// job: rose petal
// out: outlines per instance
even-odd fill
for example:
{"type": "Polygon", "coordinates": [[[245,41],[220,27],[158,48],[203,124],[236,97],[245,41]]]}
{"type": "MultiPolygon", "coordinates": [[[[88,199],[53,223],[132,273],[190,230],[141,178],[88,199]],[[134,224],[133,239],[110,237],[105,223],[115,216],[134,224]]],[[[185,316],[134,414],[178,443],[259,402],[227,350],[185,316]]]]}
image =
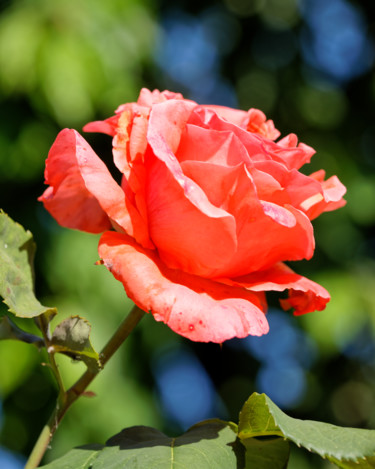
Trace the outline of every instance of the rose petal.
{"type": "Polygon", "coordinates": [[[86,186],[91,193],[98,201],[100,205],[118,229],[122,229],[130,235],[135,237],[138,242],[147,247],[153,246],[149,239],[147,228],[144,221],[121,187],[117,183],[111,175],[103,161],[99,159],[93,151],[79,152],[80,147],[85,150],[90,148],[86,141],[76,132],[77,161],[86,186]]]}
{"type": "Polygon", "coordinates": [[[196,103],[185,100],[175,100],[173,99],[154,105],[151,110],[149,120],[148,134],[147,138],[151,146],[158,145],[161,136],[172,155],[175,154],[180,143],[181,135],[191,114],[192,110],[196,107],[196,103]]]}
{"type": "Polygon", "coordinates": [[[180,143],[176,152],[176,157],[180,162],[187,161],[199,161],[212,163],[226,167],[233,166],[246,162],[248,165],[252,165],[248,154],[244,146],[234,133],[229,131],[218,131],[204,128],[189,124],[187,124],[181,136],[180,143]]]}
{"type": "Polygon", "coordinates": [[[296,134],[290,134],[275,143],[269,141],[265,141],[265,149],[275,160],[284,164],[288,169],[298,169],[310,161],[312,156],[315,154],[315,150],[311,147],[303,143],[297,145],[298,141],[296,134]]]}
{"type": "Polygon", "coordinates": [[[198,108],[213,111],[222,119],[243,128],[252,133],[258,134],[269,139],[274,140],[279,137],[280,133],[274,126],[273,120],[267,120],[265,114],[261,111],[257,109],[251,109],[247,112],[222,106],[214,105],[203,105],[198,108]]]}
{"type": "Polygon", "coordinates": [[[103,121],[94,121],[87,124],[83,127],[83,131],[86,132],[92,132],[103,133],[111,136],[115,136],[118,118],[118,116],[113,116],[103,121]]]}
{"type": "Polygon", "coordinates": [[[105,165],[79,133],[71,129],[64,129],[58,136],[48,158],[46,168],[46,182],[54,189],[45,192],[40,199],[51,212],[55,218],[65,226],[89,231],[100,232],[110,227],[112,222],[117,228],[125,231],[147,247],[151,247],[146,228],[138,212],[126,197],[124,192],[112,177],[105,165]],[[87,204],[92,209],[86,214],[87,204]],[[86,219],[90,215],[94,217],[92,221],[86,219]],[[98,226],[98,216],[101,222],[98,226]]]}
{"type": "Polygon", "coordinates": [[[153,251],[146,250],[137,245],[132,238],[120,233],[106,232],[101,238],[99,245],[99,254],[106,266],[118,280],[122,282],[128,296],[144,311],[150,311],[157,321],[162,321],[177,333],[194,341],[221,343],[233,337],[245,337],[249,335],[261,335],[268,332],[268,324],[262,309],[262,295],[242,288],[229,286],[167,268],[156,255],[153,251]]]}
{"type": "Polygon", "coordinates": [[[263,200],[269,201],[274,203],[283,204],[287,203],[299,209],[304,208],[300,205],[307,199],[314,196],[324,194],[321,185],[314,179],[301,173],[295,169],[290,170],[281,163],[274,161],[263,161],[254,163],[254,169],[250,170],[258,191],[259,197],[263,200]]]}
{"type": "Polygon", "coordinates": [[[202,166],[209,166],[210,170],[199,180],[199,171],[194,172],[194,168],[197,162],[183,162],[182,167],[187,170],[189,175],[199,183],[212,202],[223,208],[234,217],[236,224],[236,229],[238,248],[231,257],[229,251],[225,253],[216,266],[207,276],[214,278],[220,276],[236,276],[266,268],[278,261],[307,259],[311,257],[315,246],[312,226],[307,216],[301,211],[288,204],[279,205],[259,200],[255,186],[250,173],[244,165],[232,168],[232,172],[225,174],[207,163],[198,163],[202,166]],[[223,186],[211,188],[222,175],[223,186]],[[225,193],[225,202],[220,196],[220,189],[225,193]]]}
{"type": "Polygon", "coordinates": [[[242,125],[245,119],[247,119],[248,115],[246,111],[230,108],[224,106],[214,105],[202,105],[198,108],[214,111],[221,118],[229,122],[238,126],[242,125]]]}
{"type": "MultiPolygon", "coordinates": [[[[222,209],[231,214],[232,205],[230,202],[233,194],[238,188],[243,171],[242,166],[227,166],[214,164],[210,162],[192,161],[184,161],[181,165],[184,175],[193,180],[204,192],[207,196],[209,200],[213,205],[222,209]]],[[[252,184],[247,178],[248,185],[252,184]]]]}
{"type": "Polygon", "coordinates": [[[266,120],[265,114],[261,111],[253,108],[248,111],[248,115],[242,124],[248,131],[262,135],[267,138],[272,140],[276,140],[280,136],[280,132],[276,129],[272,120],[266,120]]]}
{"type": "Polygon", "coordinates": [[[192,104],[175,100],[171,100],[155,105],[150,115],[147,138],[151,148],[145,161],[147,167],[146,196],[150,236],[157,247],[161,257],[168,266],[206,277],[210,275],[213,269],[222,266],[237,248],[235,219],[225,211],[211,204],[207,196],[199,186],[183,174],[181,167],[173,151],[178,148],[183,130],[192,108],[192,104]]]}
{"type": "Polygon", "coordinates": [[[116,133],[113,139],[113,150],[114,162],[116,166],[123,175],[121,187],[125,193],[127,199],[130,204],[135,207],[142,220],[143,232],[147,232],[147,210],[145,206],[145,198],[144,191],[145,183],[144,156],[147,146],[147,141],[146,136],[149,108],[141,106],[136,103],[129,103],[131,104],[122,105],[118,110],[116,133]]]}
{"type": "Polygon", "coordinates": [[[302,212],[291,206],[286,206],[282,208],[291,214],[286,216],[286,212],[283,212],[283,217],[278,219],[276,214],[274,218],[270,217],[270,213],[264,216],[257,216],[253,223],[242,223],[242,229],[238,234],[238,243],[241,248],[238,252],[237,256],[233,259],[233,267],[230,271],[232,276],[246,274],[244,273],[264,269],[279,261],[309,259],[313,256],[315,244],[312,226],[307,216],[302,212]],[[295,225],[291,224],[292,220],[291,216],[295,217],[295,225]]]}
{"type": "Polygon", "coordinates": [[[113,151],[115,166],[126,176],[127,185],[130,189],[132,193],[131,197],[140,192],[144,192],[145,179],[144,162],[144,157],[147,147],[147,129],[149,109],[138,106],[125,109],[119,117],[117,131],[116,135],[113,140],[113,151]]]}
{"type": "MultiPolygon", "coordinates": [[[[239,140],[247,151],[251,161],[255,161],[258,159],[264,160],[271,159],[271,156],[265,152],[264,145],[265,139],[257,134],[249,132],[245,129],[238,126],[222,118],[215,112],[211,109],[200,106],[197,106],[190,115],[188,123],[201,127],[224,132],[231,132],[238,137],[239,140]]],[[[274,143],[267,139],[271,144],[274,143]]]]}
{"type": "Polygon", "coordinates": [[[323,169],[310,175],[311,178],[319,182],[321,185],[323,196],[319,198],[312,197],[305,200],[301,205],[308,215],[310,219],[314,219],[323,212],[332,211],[345,205],[346,201],[342,198],[346,192],[346,188],[335,175],[324,181],[325,173],[323,169]]]}
{"type": "Polygon", "coordinates": [[[112,137],[116,135],[116,131],[119,115],[127,108],[132,108],[137,105],[149,108],[154,104],[171,99],[178,99],[183,100],[183,96],[179,93],[167,91],[160,92],[159,90],[155,90],[151,91],[143,87],[140,92],[137,103],[129,103],[120,105],[116,111],[116,115],[102,121],[94,121],[87,124],[83,127],[83,131],[88,132],[95,132],[108,134],[112,137]]]}
{"type": "Polygon", "coordinates": [[[88,132],[94,132],[103,133],[111,136],[115,136],[117,128],[119,116],[125,110],[127,106],[130,106],[135,103],[131,103],[129,104],[123,104],[118,107],[115,112],[115,115],[103,121],[94,121],[87,124],[83,127],[83,131],[88,132]]]}
{"type": "MultiPolygon", "coordinates": [[[[158,250],[162,259],[169,267],[181,269],[188,272],[206,277],[219,267],[226,263],[228,258],[237,250],[236,232],[236,224],[233,216],[221,209],[212,205],[200,187],[183,174],[176,159],[175,164],[170,161],[168,166],[154,155],[149,155],[147,163],[147,172],[146,201],[150,236],[158,250]]],[[[162,149],[160,144],[155,150],[162,158],[166,153],[168,148],[162,149]]]]}
{"type": "Polygon", "coordinates": [[[144,106],[150,107],[154,104],[166,101],[172,99],[178,99],[182,100],[184,99],[182,94],[169,91],[165,90],[161,92],[156,89],[151,91],[146,88],[142,88],[138,97],[137,104],[144,106]]]}
{"type": "Polygon", "coordinates": [[[270,202],[262,201],[261,200],[261,204],[263,208],[265,215],[269,217],[278,224],[284,226],[288,228],[292,228],[296,226],[296,218],[291,211],[279,205],[270,202]]]}
{"type": "Polygon", "coordinates": [[[311,223],[307,216],[301,211],[288,204],[281,206],[259,200],[251,175],[245,167],[242,175],[238,174],[236,189],[230,194],[227,209],[234,217],[236,222],[238,249],[226,266],[216,270],[211,277],[224,276],[232,277],[267,268],[279,261],[309,259],[313,255],[315,244],[313,230],[311,223]]]}
{"type": "Polygon", "coordinates": [[[289,290],[289,298],[280,300],[282,307],[286,310],[294,308],[294,314],[299,315],[318,310],[323,310],[330,299],[329,293],[320,285],[296,273],[283,263],[278,263],[268,269],[232,279],[225,279],[219,280],[226,284],[244,287],[252,291],[258,292],[269,291],[278,291],[289,290]]]}
{"type": "Polygon", "coordinates": [[[60,225],[70,228],[77,229],[93,233],[99,233],[111,228],[111,223],[107,215],[101,207],[97,200],[86,187],[78,165],[76,152],[83,152],[87,154],[94,151],[88,146],[84,151],[81,147],[76,149],[76,132],[67,128],[60,132],[51,148],[46,162],[45,177],[45,183],[50,186],[45,191],[38,199],[57,221],[60,225]]]}

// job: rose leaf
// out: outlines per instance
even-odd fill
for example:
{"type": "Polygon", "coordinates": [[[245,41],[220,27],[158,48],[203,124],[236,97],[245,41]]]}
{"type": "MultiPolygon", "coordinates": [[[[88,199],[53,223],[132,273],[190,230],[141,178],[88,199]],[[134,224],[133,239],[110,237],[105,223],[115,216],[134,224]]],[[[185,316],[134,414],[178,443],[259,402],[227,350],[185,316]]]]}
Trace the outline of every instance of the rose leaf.
{"type": "Polygon", "coordinates": [[[40,468],[47,469],[93,469],[93,463],[97,457],[99,453],[104,447],[104,445],[95,444],[91,444],[72,449],[68,453],[52,462],[44,466],[40,466],[40,468]]]}
{"type": "Polygon", "coordinates": [[[35,251],[35,246],[31,233],[15,222],[2,211],[0,211],[0,294],[3,298],[10,311],[18,317],[31,318],[45,314],[50,316],[56,314],[56,309],[44,306],[35,298],[34,289],[33,262],[35,251]]]}
{"type": "Polygon", "coordinates": [[[140,468],[167,469],[244,469],[244,447],[236,441],[236,433],[235,425],[215,419],[199,423],[190,428],[187,432],[176,438],[169,437],[160,431],[150,427],[138,426],[127,428],[108,440],[104,448],[92,449],[92,446],[77,448],[71,451],[64,456],[43,467],[43,469],[94,469],[114,467],[133,469],[140,468]]]}
{"type": "Polygon", "coordinates": [[[342,468],[348,469],[353,468],[375,468],[375,430],[356,429],[337,426],[320,422],[291,418],[283,412],[264,394],[253,393],[247,401],[241,411],[239,425],[239,437],[244,444],[248,438],[278,436],[290,440],[299,446],[316,453],[342,468]]]}
{"type": "Polygon", "coordinates": [[[253,468],[260,469],[283,469],[287,468],[290,450],[290,443],[285,439],[278,437],[272,438],[262,437],[264,438],[246,438],[241,441],[246,448],[245,457],[246,464],[244,468],[249,469],[253,468]]]}

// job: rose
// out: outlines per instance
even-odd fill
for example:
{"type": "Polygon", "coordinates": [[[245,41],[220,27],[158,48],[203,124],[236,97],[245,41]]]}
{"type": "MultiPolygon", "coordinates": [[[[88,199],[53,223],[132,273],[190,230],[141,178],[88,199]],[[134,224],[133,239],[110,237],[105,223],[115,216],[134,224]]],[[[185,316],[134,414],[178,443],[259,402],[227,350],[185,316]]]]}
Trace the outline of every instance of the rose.
{"type": "Polygon", "coordinates": [[[293,134],[275,142],[280,134],[261,111],[253,109],[246,112],[218,106],[204,106],[185,99],[179,94],[142,89],[137,102],[120,106],[112,118],[88,124],[83,130],[102,132],[113,136],[113,153],[115,165],[122,174],[121,186],[114,180],[107,168],[87,143],[75,130],[65,129],[59,134],[50,151],[46,162],[45,179],[49,186],[40,198],[49,212],[61,225],[95,233],[104,232],[99,243],[99,254],[105,265],[123,285],[129,297],[141,308],[152,313],[156,320],[165,322],[176,332],[193,340],[220,342],[236,336],[261,335],[267,332],[265,291],[288,291],[288,298],[280,301],[284,309],[293,308],[296,315],[324,308],[330,296],[323,287],[293,272],[284,262],[311,258],[314,250],[314,238],[311,220],[321,213],[343,206],[345,189],[335,175],[324,182],[324,170],[307,176],[297,170],[309,161],[315,150],[299,142],[293,134]]]}

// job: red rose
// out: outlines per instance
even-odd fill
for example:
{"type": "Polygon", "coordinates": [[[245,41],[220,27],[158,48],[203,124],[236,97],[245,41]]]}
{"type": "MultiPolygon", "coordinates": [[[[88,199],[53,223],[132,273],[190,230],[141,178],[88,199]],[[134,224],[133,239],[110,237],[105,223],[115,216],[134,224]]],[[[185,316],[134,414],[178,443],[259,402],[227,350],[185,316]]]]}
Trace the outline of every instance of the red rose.
{"type": "Polygon", "coordinates": [[[247,112],[216,106],[197,105],[178,94],[143,89],[137,102],[123,105],[107,120],[88,124],[84,130],[102,132],[112,135],[114,162],[123,175],[121,187],[112,177],[107,168],[87,143],[75,130],[65,129],[59,134],[50,151],[46,164],[45,179],[49,186],[40,198],[47,209],[61,225],[95,233],[104,232],[99,243],[99,254],[107,267],[123,285],[129,297],[141,308],[152,313],[156,320],[165,322],[176,332],[195,341],[211,341],[219,343],[236,336],[261,335],[267,332],[265,292],[289,290],[289,297],[280,302],[285,309],[294,308],[296,314],[324,309],[330,295],[323,287],[293,272],[282,262],[311,258],[314,251],[314,238],[311,220],[323,212],[342,207],[345,188],[334,175],[325,182],[323,170],[307,177],[297,170],[309,161],[315,150],[302,143],[297,144],[297,137],[292,134],[276,142],[279,133],[261,111],[253,109],[247,112]]]}

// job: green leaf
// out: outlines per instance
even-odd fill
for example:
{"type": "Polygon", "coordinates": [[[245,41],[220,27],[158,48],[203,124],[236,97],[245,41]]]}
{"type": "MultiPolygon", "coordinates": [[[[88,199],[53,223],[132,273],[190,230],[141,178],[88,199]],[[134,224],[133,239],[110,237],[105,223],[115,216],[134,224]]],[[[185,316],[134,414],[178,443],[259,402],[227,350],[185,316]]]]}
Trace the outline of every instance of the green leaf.
{"type": "Polygon", "coordinates": [[[253,393],[245,404],[240,414],[239,431],[239,436],[243,443],[247,439],[260,436],[281,436],[288,439],[296,444],[316,453],[342,468],[368,468],[375,467],[375,431],[340,427],[320,422],[296,419],[289,417],[283,412],[264,394],[253,393]]]}
{"type": "Polygon", "coordinates": [[[245,459],[246,463],[245,469],[283,469],[287,468],[290,450],[290,445],[288,441],[280,437],[272,438],[262,437],[264,438],[247,438],[241,441],[246,449],[245,459]]]}
{"type": "Polygon", "coordinates": [[[72,450],[62,457],[44,466],[39,466],[48,469],[91,469],[92,467],[93,461],[97,458],[98,454],[104,447],[103,445],[84,445],[86,446],[79,447],[72,450]]]}
{"type": "Polygon", "coordinates": [[[2,211],[0,211],[0,295],[4,298],[4,302],[12,313],[19,317],[30,318],[38,316],[42,314],[55,314],[55,308],[50,308],[42,305],[36,298],[34,293],[33,262],[35,251],[35,245],[33,241],[32,234],[10,218],[2,211]]]}
{"type": "Polygon", "coordinates": [[[95,453],[90,447],[77,448],[42,468],[47,469],[111,469],[119,468],[134,469],[146,468],[159,469],[244,469],[244,450],[242,446],[236,439],[236,425],[214,419],[193,426],[185,433],[179,437],[172,438],[153,428],[141,426],[127,428],[107,441],[106,446],[100,451],[95,453]],[[87,462],[90,457],[89,465],[87,462]]]}
{"type": "Polygon", "coordinates": [[[21,329],[10,320],[7,316],[0,317],[0,340],[10,339],[19,340],[24,342],[33,344],[40,348],[44,346],[44,341],[42,338],[30,333],[26,332],[21,329]]]}
{"type": "Polygon", "coordinates": [[[56,352],[62,353],[76,360],[80,360],[84,361],[88,368],[96,370],[100,367],[99,355],[94,349],[90,341],[91,325],[87,320],[78,316],[73,316],[64,320],[59,324],[55,328],[49,345],[53,347],[55,353],[56,352]]]}

